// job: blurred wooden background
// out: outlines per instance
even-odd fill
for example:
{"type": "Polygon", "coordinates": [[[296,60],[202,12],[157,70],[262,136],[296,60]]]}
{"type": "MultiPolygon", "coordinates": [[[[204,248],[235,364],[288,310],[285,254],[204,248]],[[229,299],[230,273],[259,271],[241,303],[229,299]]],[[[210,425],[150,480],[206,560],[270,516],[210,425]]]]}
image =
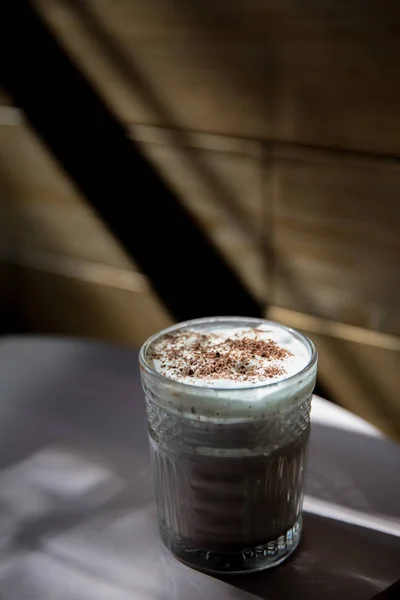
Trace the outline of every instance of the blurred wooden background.
{"type": "MultiPolygon", "coordinates": [[[[350,4],[333,0],[309,1],[219,0],[212,2],[193,0],[36,0],[36,6],[68,52],[126,128],[166,178],[236,270],[251,293],[265,305],[267,316],[304,330],[317,342],[322,381],[340,403],[400,438],[400,277],[399,273],[400,239],[400,36],[400,6],[394,1],[353,0],[350,4]]],[[[0,299],[30,330],[72,334],[140,344],[146,336],[172,321],[145,277],[117,243],[7,97],[0,98],[0,178],[1,194],[0,299]]]]}

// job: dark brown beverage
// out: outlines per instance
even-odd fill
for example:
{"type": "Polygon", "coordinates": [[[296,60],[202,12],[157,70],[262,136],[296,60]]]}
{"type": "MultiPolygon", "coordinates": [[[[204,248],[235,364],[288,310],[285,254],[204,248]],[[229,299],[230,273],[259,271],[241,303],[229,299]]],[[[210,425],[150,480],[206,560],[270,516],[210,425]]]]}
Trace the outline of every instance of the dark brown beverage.
{"type": "Polygon", "coordinates": [[[179,455],[165,450],[158,444],[152,441],[152,458],[155,472],[159,485],[159,500],[161,528],[179,535],[181,545],[206,551],[231,552],[259,547],[270,541],[277,541],[280,536],[284,536],[298,521],[300,516],[309,433],[307,428],[296,440],[266,455],[260,454],[248,456],[205,456],[200,454],[179,452],[179,455]]]}

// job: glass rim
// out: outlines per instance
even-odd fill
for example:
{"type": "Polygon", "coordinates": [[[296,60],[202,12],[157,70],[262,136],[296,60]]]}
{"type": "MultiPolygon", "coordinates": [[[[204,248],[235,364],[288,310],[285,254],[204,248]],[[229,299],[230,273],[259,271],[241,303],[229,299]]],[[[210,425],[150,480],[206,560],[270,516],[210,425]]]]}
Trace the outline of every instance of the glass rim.
{"type": "Polygon", "coordinates": [[[223,393],[228,391],[242,393],[246,391],[265,388],[272,390],[279,388],[290,383],[310,371],[316,363],[318,358],[317,348],[309,337],[295,329],[281,324],[275,321],[255,317],[221,316],[216,317],[205,317],[188,320],[177,323],[158,332],[149,337],[142,345],[139,352],[139,363],[141,368],[150,376],[164,385],[171,384],[178,389],[185,390],[193,394],[197,390],[203,394],[209,392],[218,392],[223,393]],[[254,325],[264,324],[276,326],[288,332],[303,343],[309,351],[310,354],[308,363],[299,371],[286,378],[271,382],[265,381],[255,384],[234,387],[214,386],[205,386],[175,380],[164,375],[155,370],[147,361],[147,353],[152,344],[153,344],[164,335],[193,326],[205,324],[222,323],[220,322],[239,323],[247,322],[254,325]]]}

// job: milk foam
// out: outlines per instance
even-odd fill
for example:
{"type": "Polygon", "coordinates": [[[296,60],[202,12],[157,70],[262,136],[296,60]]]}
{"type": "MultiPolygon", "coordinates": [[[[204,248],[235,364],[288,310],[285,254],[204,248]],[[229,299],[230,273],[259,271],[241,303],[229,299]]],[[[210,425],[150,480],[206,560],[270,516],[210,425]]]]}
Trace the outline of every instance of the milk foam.
{"type": "Polygon", "coordinates": [[[217,325],[211,321],[208,328],[202,328],[201,332],[190,328],[182,329],[181,336],[179,331],[171,338],[161,338],[154,343],[152,349],[156,352],[156,357],[148,359],[154,370],[167,378],[186,384],[210,388],[226,389],[255,387],[284,380],[302,371],[310,361],[310,350],[289,330],[273,323],[258,324],[254,327],[237,327],[222,323],[217,325]],[[268,377],[253,377],[249,380],[245,379],[218,378],[212,379],[182,375],[175,367],[178,359],[182,365],[182,359],[189,364],[192,357],[190,353],[190,345],[202,334],[212,334],[208,344],[216,347],[227,340],[241,340],[248,339],[264,341],[273,341],[281,348],[288,351],[288,355],[282,360],[254,356],[250,358],[250,363],[262,367],[278,367],[282,368],[281,372],[268,377]],[[173,348],[176,352],[177,358],[171,358],[169,352],[173,348]]]}

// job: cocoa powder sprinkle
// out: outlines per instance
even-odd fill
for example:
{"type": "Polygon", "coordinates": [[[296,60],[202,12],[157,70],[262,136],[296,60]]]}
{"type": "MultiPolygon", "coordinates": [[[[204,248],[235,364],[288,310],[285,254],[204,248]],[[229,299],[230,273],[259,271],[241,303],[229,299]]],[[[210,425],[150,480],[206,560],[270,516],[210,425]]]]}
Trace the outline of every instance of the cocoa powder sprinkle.
{"type": "Polygon", "coordinates": [[[219,379],[251,383],[258,382],[286,374],[283,362],[294,354],[270,339],[258,339],[257,330],[254,330],[256,337],[243,337],[237,338],[233,336],[222,341],[217,335],[211,332],[205,333],[200,333],[196,331],[187,330],[168,334],[157,342],[156,349],[150,352],[150,357],[157,360],[162,359],[162,368],[166,367],[169,374],[173,379],[184,377],[206,380],[215,380],[219,379]]]}

